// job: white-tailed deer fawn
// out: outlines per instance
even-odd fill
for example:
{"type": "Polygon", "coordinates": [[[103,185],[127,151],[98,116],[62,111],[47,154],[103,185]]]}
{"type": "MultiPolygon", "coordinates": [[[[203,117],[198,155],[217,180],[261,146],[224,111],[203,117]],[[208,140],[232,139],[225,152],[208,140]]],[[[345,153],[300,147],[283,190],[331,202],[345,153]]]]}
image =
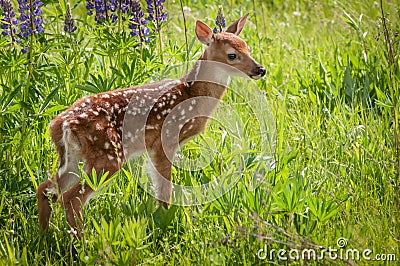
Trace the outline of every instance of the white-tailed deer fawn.
{"type": "Polygon", "coordinates": [[[161,82],[96,94],[82,98],[52,120],[50,127],[51,137],[56,146],[59,157],[59,168],[57,174],[39,185],[37,192],[39,224],[44,229],[48,228],[51,211],[50,201],[60,201],[65,209],[68,222],[74,229],[83,218],[82,207],[94,192],[86,183],[82,186],[77,175],[79,161],[85,162],[85,171],[89,176],[94,168],[97,173],[109,172],[109,177],[121,168],[127,157],[134,153],[149,151],[151,162],[148,173],[153,183],[156,197],[164,207],[168,208],[172,193],[171,176],[172,159],[177,149],[176,145],[168,141],[171,136],[177,138],[178,145],[203,131],[208,120],[207,116],[217,105],[227,88],[224,79],[233,73],[228,68],[234,69],[254,79],[258,79],[265,75],[265,69],[251,57],[246,43],[238,37],[246,21],[247,14],[229,26],[225,32],[213,34],[212,30],[203,22],[197,21],[195,30],[198,40],[207,46],[199,60],[188,74],[177,80],[165,80],[161,82]],[[135,121],[136,117],[147,115],[142,127],[135,123],[124,125],[124,118],[133,118],[125,121],[135,121]],[[174,108],[178,110],[167,123],[169,127],[162,129],[168,115],[173,114],[174,108]],[[209,97],[217,100],[206,102],[198,101],[196,97],[209,97]],[[138,137],[142,131],[142,139],[137,141],[138,137]],[[186,105],[177,106],[185,101],[186,105]],[[214,61],[216,64],[206,64],[214,61]]]}

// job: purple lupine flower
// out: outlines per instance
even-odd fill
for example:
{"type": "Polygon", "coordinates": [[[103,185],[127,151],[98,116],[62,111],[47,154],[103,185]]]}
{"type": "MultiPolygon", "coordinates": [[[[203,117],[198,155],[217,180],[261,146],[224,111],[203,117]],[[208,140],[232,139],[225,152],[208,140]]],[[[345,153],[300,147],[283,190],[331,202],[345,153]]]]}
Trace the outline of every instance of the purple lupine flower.
{"type": "Polygon", "coordinates": [[[223,11],[222,10],[222,6],[219,6],[219,10],[217,16],[215,20],[215,24],[218,26],[213,29],[214,34],[215,33],[222,32],[224,27],[226,27],[226,23],[223,11]]]}
{"type": "Polygon", "coordinates": [[[69,33],[73,33],[78,28],[74,25],[75,23],[75,22],[71,14],[70,8],[69,4],[67,4],[66,15],[65,13],[64,28],[64,32],[69,33]]]}
{"type": "Polygon", "coordinates": [[[86,2],[86,6],[87,12],[88,15],[92,15],[93,14],[93,10],[95,6],[94,5],[93,1],[90,1],[90,0],[86,2]]]}
{"type": "MultiPolygon", "coordinates": [[[[95,21],[100,24],[106,21],[116,22],[118,19],[118,15],[115,13],[119,10],[124,14],[128,12],[131,0],[87,0],[86,3],[87,15],[91,15],[95,14],[95,21]]],[[[125,20],[125,16],[122,16],[122,19],[125,20]]]]}
{"type": "Polygon", "coordinates": [[[140,4],[140,0],[132,0],[131,3],[131,15],[129,27],[132,30],[130,34],[133,36],[139,36],[140,43],[145,42],[150,42],[150,40],[148,36],[150,32],[149,28],[147,27],[148,21],[144,18],[144,14],[142,8],[140,4]]]}
{"type": "Polygon", "coordinates": [[[117,8],[117,1],[115,0],[109,0],[109,3],[108,1],[107,6],[108,10],[112,11],[110,12],[115,12],[117,8]]]}
{"type": "Polygon", "coordinates": [[[107,0],[96,0],[94,1],[95,5],[95,10],[96,14],[95,17],[95,21],[98,23],[102,23],[106,20],[108,20],[108,14],[107,3],[106,5],[107,0]]]}
{"type": "Polygon", "coordinates": [[[16,18],[16,14],[14,11],[11,0],[3,0],[0,2],[0,6],[3,11],[2,13],[3,17],[0,21],[0,27],[2,30],[2,35],[5,36],[10,36],[12,44],[15,40],[15,36],[17,31],[17,29],[16,25],[18,24],[18,20],[16,18]]]}
{"type": "Polygon", "coordinates": [[[118,5],[119,11],[120,9],[122,13],[127,13],[129,9],[130,6],[130,2],[132,1],[128,0],[118,0],[118,5]]]}
{"type": "Polygon", "coordinates": [[[87,14],[89,15],[93,15],[94,12],[95,14],[95,21],[100,24],[104,22],[106,20],[108,20],[108,15],[107,0],[93,0],[95,1],[87,0],[86,3],[87,14]]]}
{"type": "Polygon", "coordinates": [[[118,0],[118,4],[117,2],[118,7],[116,8],[121,11],[122,15],[122,20],[125,21],[126,21],[126,17],[123,15],[128,13],[131,1],[132,0],[118,0]]]}
{"type": "Polygon", "coordinates": [[[163,4],[166,0],[146,0],[147,5],[148,19],[149,21],[153,21],[154,22],[156,26],[156,30],[158,31],[160,30],[160,26],[161,24],[166,22],[167,20],[168,15],[165,11],[163,4]]]}
{"type": "Polygon", "coordinates": [[[94,10],[95,16],[95,21],[99,24],[100,24],[109,19],[109,15],[110,9],[114,6],[111,4],[107,2],[109,1],[105,0],[96,0],[92,1],[88,0],[86,4],[87,12],[88,15],[92,15],[94,10]]]}
{"type": "Polygon", "coordinates": [[[26,0],[18,0],[19,6],[18,10],[20,13],[19,19],[20,21],[20,31],[19,33],[20,37],[25,38],[33,34],[38,34],[44,32],[43,26],[44,22],[40,15],[42,14],[41,5],[42,7],[42,2],[39,0],[30,1],[26,0]]]}

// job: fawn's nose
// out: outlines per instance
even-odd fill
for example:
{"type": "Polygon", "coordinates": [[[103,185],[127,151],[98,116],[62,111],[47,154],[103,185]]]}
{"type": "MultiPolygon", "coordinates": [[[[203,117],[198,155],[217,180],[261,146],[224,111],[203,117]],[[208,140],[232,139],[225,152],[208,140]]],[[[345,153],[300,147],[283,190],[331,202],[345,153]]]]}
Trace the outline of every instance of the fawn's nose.
{"type": "Polygon", "coordinates": [[[254,72],[261,77],[263,77],[266,73],[266,71],[264,67],[260,65],[256,67],[254,72]]]}

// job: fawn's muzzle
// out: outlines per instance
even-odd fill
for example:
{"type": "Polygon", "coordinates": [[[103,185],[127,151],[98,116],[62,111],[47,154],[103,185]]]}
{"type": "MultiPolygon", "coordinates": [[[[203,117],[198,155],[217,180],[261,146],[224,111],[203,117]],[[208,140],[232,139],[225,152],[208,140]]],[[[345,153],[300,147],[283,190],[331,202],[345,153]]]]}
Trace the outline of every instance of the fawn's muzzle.
{"type": "Polygon", "coordinates": [[[261,65],[257,65],[252,71],[253,75],[249,76],[254,79],[258,79],[262,77],[266,74],[266,72],[265,68],[261,65]]]}
{"type": "Polygon", "coordinates": [[[255,71],[257,74],[258,75],[262,77],[266,74],[266,71],[264,67],[262,66],[257,66],[255,71]]]}

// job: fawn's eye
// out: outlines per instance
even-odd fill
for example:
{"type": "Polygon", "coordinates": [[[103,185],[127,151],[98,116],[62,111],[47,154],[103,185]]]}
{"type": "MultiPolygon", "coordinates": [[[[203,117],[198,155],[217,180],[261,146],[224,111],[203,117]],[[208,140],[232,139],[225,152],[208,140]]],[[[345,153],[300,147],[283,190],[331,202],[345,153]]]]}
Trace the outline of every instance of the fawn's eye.
{"type": "Polygon", "coordinates": [[[229,60],[233,60],[237,58],[237,55],[233,53],[231,53],[227,55],[229,60]]]}

